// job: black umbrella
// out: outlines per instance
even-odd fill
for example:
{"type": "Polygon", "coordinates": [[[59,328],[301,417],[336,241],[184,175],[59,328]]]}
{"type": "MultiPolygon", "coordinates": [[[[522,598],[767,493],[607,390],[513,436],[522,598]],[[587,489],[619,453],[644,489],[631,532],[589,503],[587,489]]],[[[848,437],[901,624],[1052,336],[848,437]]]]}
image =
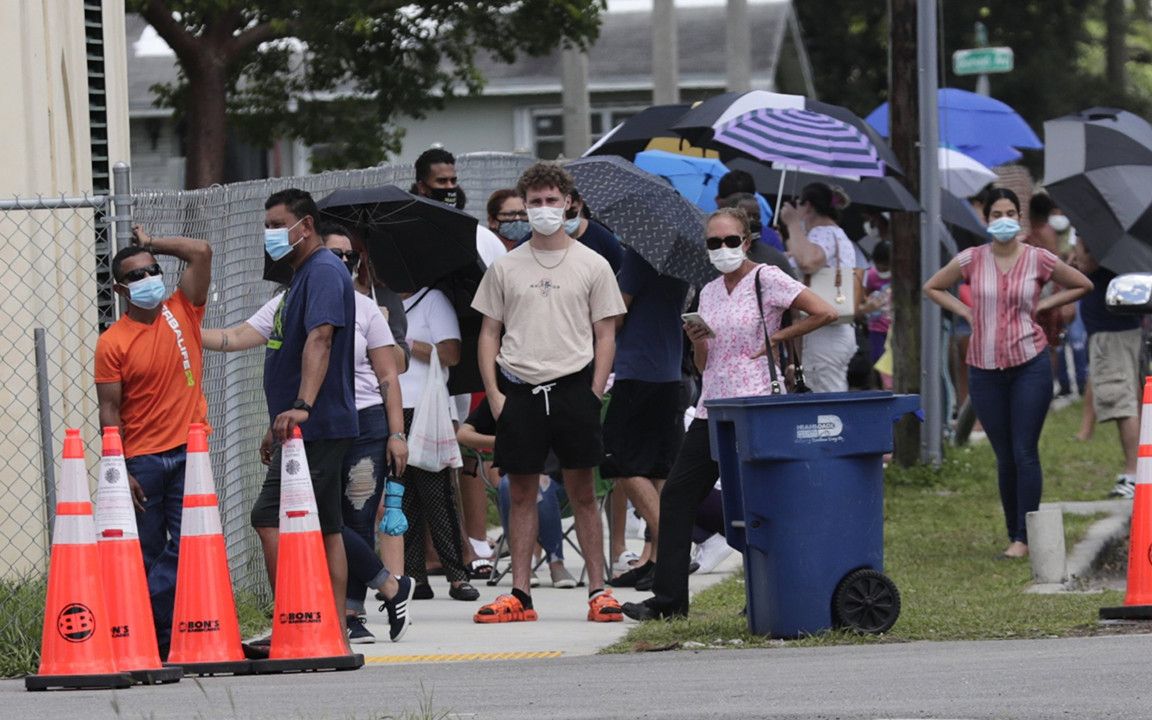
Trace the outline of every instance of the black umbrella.
{"type": "Polygon", "coordinates": [[[1152,182],[1152,126],[1141,118],[1125,111],[1108,108],[1093,108],[1045,123],[1045,187],[1058,206],[1069,218],[1079,237],[1100,264],[1118,273],[1152,271],[1152,196],[1147,189],[1152,182]]]}
{"type": "Polygon", "coordinates": [[[649,174],[623,158],[615,156],[599,156],[575,160],[565,164],[586,204],[613,229],[623,243],[631,247],[660,273],[701,287],[716,277],[717,273],[709,262],[704,242],[705,226],[703,213],[662,178],[649,174]]]}
{"type": "Polygon", "coordinates": [[[650,106],[621,123],[607,133],[584,153],[582,157],[602,155],[618,155],[630,160],[634,159],[636,154],[647,149],[653,138],[680,138],[670,127],[691,108],[689,104],[671,104],[650,106]]]}
{"type": "MultiPolygon", "coordinates": [[[[773,198],[779,191],[781,176],[785,177],[785,186],[794,190],[813,182],[820,182],[839,186],[845,191],[853,203],[890,210],[916,212],[921,211],[921,206],[897,178],[889,176],[874,178],[863,178],[857,181],[836,177],[809,173],[777,170],[764,163],[746,158],[735,158],[726,163],[730,169],[748,172],[753,177],[758,193],[773,198]]],[[[795,195],[794,191],[785,194],[795,195]]]]}
{"type": "Polygon", "coordinates": [[[411,292],[431,285],[457,271],[466,270],[480,262],[476,250],[476,218],[438,201],[413,195],[395,186],[388,185],[374,188],[338,189],[317,203],[323,217],[341,222],[360,230],[363,234],[372,264],[378,276],[388,287],[397,292],[411,292]]]}

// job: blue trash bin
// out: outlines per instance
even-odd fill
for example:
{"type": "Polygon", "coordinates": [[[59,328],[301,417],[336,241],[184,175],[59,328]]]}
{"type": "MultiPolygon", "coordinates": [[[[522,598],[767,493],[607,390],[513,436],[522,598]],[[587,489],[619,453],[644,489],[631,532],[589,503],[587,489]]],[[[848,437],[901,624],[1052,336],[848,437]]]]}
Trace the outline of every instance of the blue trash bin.
{"type": "Polygon", "coordinates": [[[842,625],[867,632],[885,632],[899,613],[899,592],[883,572],[883,455],[892,451],[892,422],[919,407],[919,396],[874,392],[818,393],[713,400],[707,402],[712,452],[721,472],[727,543],[744,554],[748,624],[751,633],[787,638],[818,633],[842,625]]]}

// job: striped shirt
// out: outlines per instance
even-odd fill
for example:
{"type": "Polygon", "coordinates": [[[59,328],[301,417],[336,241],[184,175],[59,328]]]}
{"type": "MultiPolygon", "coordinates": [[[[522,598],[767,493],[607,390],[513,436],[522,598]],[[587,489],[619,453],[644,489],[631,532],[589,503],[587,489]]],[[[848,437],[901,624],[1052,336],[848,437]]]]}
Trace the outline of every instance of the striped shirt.
{"type": "Polygon", "coordinates": [[[1022,251],[1010,270],[1003,272],[997,267],[990,243],[965,250],[957,256],[964,279],[970,283],[972,300],[972,333],[966,360],[970,366],[983,369],[1005,369],[1023,364],[1045,350],[1048,344],[1043,330],[1035,319],[1035,309],[1043,287],[1049,280],[1059,260],[1052,252],[1023,244],[1022,251]]]}

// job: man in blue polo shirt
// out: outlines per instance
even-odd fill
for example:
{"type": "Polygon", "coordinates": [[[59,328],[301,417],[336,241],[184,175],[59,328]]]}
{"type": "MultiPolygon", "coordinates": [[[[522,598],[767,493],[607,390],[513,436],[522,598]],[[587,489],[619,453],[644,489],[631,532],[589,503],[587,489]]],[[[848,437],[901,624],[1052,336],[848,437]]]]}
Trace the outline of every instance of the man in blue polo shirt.
{"type": "Polygon", "coordinates": [[[265,203],[265,250],[273,260],[287,259],[295,274],[276,312],[265,355],[264,387],[271,425],[260,447],[261,459],[269,467],[265,481],[251,513],[251,522],[261,540],[270,581],[275,588],[279,533],[280,475],[280,449],[298,425],[302,431],[336,604],[342,608],[347,580],[347,565],[342,536],[341,494],[343,457],[359,431],[353,388],[355,304],[350,275],[338,257],[324,249],[323,240],[314,229],[319,212],[309,192],[289,188],[271,195],[265,203]]]}

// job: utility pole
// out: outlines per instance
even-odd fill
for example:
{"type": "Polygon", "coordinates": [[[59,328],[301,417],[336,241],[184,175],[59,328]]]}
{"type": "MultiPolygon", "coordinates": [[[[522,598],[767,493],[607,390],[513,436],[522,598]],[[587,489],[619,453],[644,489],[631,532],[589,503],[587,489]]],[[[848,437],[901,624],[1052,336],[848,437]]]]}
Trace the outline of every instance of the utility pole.
{"type": "MultiPolygon", "coordinates": [[[[919,62],[920,201],[923,209],[920,216],[921,256],[921,285],[940,268],[940,240],[938,235],[941,199],[938,163],[938,105],[937,0],[918,0],[917,43],[919,62]]],[[[942,390],[942,328],[941,307],[921,296],[921,405],[924,415],[921,437],[921,461],[938,468],[942,461],[943,415],[942,390]]]]}
{"type": "Polygon", "coordinates": [[[653,0],[652,21],[652,61],[653,95],[653,105],[680,103],[678,60],[678,32],[674,0],[653,0]]]}
{"type": "MultiPolygon", "coordinates": [[[[894,319],[891,330],[895,391],[901,393],[919,393],[921,388],[920,333],[921,295],[920,224],[917,214],[900,212],[892,214],[892,296],[894,319]]],[[[905,185],[914,196],[920,196],[920,156],[918,144],[919,100],[917,82],[917,0],[889,0],[891,68],[889,82],[889,114],[891,147],[904,170],[905,185]]],[[[916,465],[920,456],[920,422],[906,416],[896,424],[894,432],[894,459],[902,466],[916,465]]]]}
{"type": "Polygon", "coordinates": [[[751,62],[750,51],[751,39],[748,18],[747,0],[727,0],[727,35],[726,78],[727,90],[731,92],[746,92],[751,90],[751,62]]]}
{"type": "Polygon", "coordinates": [[[564,47],[561,52],[561,66],[564,142],[564,156],[568,158],[579,158],[591,144],[590,107],[588,88],[588,59],[586,53],[577,48],[564,47]]]}

